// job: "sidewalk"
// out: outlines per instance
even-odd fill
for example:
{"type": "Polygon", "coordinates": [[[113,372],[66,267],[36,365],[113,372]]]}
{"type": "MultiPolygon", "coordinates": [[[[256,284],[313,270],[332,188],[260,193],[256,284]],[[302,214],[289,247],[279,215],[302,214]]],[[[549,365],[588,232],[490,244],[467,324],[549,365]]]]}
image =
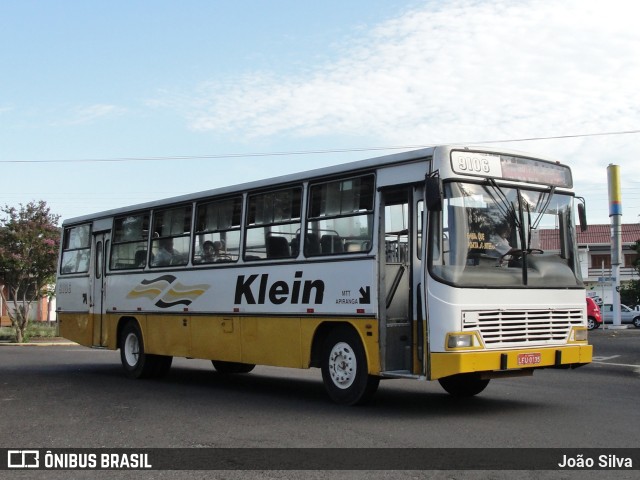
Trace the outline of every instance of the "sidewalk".
{"type": "Polygon", "coordinates": [[[31,339],[27,342],[23,343],[16,343],[12,341],[6,340],[0,340],[0,347],[5,346],[13,346],[17,347],[30,346],[74,346],[79,344],[68,340],[61,337],[51,337],[49,338],[35,338],[31,339]]]}

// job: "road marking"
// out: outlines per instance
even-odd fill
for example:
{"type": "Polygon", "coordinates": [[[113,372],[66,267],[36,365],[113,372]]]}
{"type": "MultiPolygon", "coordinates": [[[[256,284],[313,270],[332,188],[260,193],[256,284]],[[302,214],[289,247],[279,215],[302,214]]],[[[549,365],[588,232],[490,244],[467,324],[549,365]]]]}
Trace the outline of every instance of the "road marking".
{"type": "Polygon", "coordinates": [[[640,365],[628,364],[612,363],[608,362],[592,361],[592,363],[597,364],[603,365],[614,366],[626,367],[634,369],[639,373],[640,373],[640,365]]]}
{"type": "Polygon", "coordinates": [[[615,355],[611,356],[607,356],[609,357],[601,356],[593,356],[592,359],[594,361],[603,361],[610,360],[616,358],[617,358],[621,355],[615,355]]]}

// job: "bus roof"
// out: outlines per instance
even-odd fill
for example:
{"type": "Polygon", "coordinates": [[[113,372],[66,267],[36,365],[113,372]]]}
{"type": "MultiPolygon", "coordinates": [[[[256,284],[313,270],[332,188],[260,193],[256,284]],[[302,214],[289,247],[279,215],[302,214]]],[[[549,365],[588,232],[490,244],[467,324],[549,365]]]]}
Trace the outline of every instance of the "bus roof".
{"type": "Polygon", "coordinates": [[[257,190],[271,186],[284,185],[314,178],[328,177],[339,174],[359,171],[382,167],[387,165],[409,163],[425,159],[433,154],[435,147],[430,147],[356,161],[264,179],[172,197],[146,202],[67,219],[63,221],[63,225],[67,225],[120,215],[131,212],[164,206],[177,203],[186,203],[203,198],[227,195],[250,190],[257,190]]]}

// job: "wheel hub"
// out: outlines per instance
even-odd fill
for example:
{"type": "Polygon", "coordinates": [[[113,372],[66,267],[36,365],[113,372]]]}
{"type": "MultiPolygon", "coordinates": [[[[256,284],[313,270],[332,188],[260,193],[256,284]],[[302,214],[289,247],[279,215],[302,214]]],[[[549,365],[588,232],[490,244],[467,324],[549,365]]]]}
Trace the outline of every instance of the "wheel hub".
{"type": "Polygon", "coordinates": [[[355,355],[351,347],[347,343],[341,342],[333,346],[329,359],[329,371],[333,382],[338,388],[345,389],[349,388],[353,383],[355,379],[357,370],[357,363],[355,355]]]}
{"type": "Polygon", "coordinates": [[[139,342],[137,336],[132,333],[126,337],[124,345],[125,355],[128,364],[134,367],[137,363],[139,358],[139,342]]]}

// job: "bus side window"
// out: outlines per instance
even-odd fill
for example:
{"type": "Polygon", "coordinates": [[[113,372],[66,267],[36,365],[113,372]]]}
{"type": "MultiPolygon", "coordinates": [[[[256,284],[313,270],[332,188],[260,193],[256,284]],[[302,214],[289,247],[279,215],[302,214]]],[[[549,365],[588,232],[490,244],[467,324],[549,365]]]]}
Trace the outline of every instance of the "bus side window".
{"type": "Polygon", "coordinates": [[[187,265],[189,258],[191,225],[192,205],[187,205],[154,211],[153,218],[153,225],[154,237],[152,241],[152,250],[154,257],[151,263],[151,267],[172,266],[182,266],[187,265]]]}
{"type": "Polygon", "coordinates": [[[149,232],[149,222],[150,216],[148,212],[143,213],[128,215],[114,219],[114,224],[110,263],[110,270],[142,268],[146,267],[147,259],[147,247],[149,232]]]}
{"type": "Polygon", "coordinates": [[[304,252],[306,256],[367,252],[371,248],[373,236],[373,205],[375,178],[372,174],[365,175],[311,185],[309,189],[307,235],[305,241],[304,252]]]}
{"type": "Polygon", "coordinates": [[[298,250],[296,240],[301,228],[301,217],[302,187],[296,186],[294,187],[250,195],[248,199],[248,209],[244,250],[244,260],[291,258],[297,254],[298,250]]]}
{"type": "Polygon", "coordinates": [[[241,196],[212,200],[197,204],[196,215],[196,223],[194,243],[193,264],[210,264],[236,262],[239,257],[242,204],[243,200],[241,196]]]}

